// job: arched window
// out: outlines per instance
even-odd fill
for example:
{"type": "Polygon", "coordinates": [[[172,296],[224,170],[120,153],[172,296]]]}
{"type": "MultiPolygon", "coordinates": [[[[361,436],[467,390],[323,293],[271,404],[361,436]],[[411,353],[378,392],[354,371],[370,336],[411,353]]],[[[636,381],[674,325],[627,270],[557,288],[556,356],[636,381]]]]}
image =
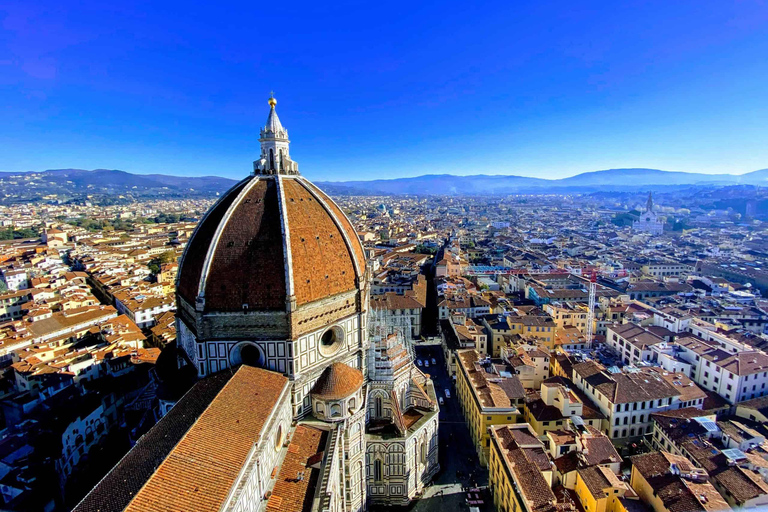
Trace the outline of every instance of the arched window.
{"type": "Polygon", "coordinates": [[[270,164],[270,170],[275,170],[274,153],[273,149],[270,148],[269,152],[270,164]]]}
{"type": "Polygon", "coordinates": [[[279,165],[280,171],[282,171],[284,170],[283,157],[283,153],[282,149],[280,150],[279,151],[279,165]]]}
{"type": "Polygon", "coordinates": [[[283,426],[284,425],[280,424],[275,435],[275,441],[274,448],[277,452],[281,447],[283,442],[283,426]]]}
{"type": "Polygon", "coordinates": [[[374,415],[378,418],[382,417],[382,398],[378,395],[375,399],[374,415]]]}
{"type": "Polygon", "coordinates": [[[381,460],[375,460],[374,463],[374,480],[379,482],[382,478],[382,464],[381,460]]]}
{"type": "Polygon", "coordinates": [[[350,411],[354,411],[356,407],[356,401],[354,397],[352,397],[348,402],[348,408],[350,411]]]}
{"type": "Polygon", "coordinates": [[[422,464],[426,464],[427,454],[426,444],[423,440],[420,445],[420,460],[422,464]]]}
{"type": "Polygon", "coordinates": [[[362,461],[357,463],[357,474],[358,482],[364,482],[363,468],[363,464],[362,461]]]}
{"type": "Polygon", "coordinates": [[[337,404],[333,404],[330,409],[331,415],[331,417],[336,417],[341,416],[341,407],[337,404]]]}
{"type": "Polygon", "coordinates": [[[322,414],[324,413],[324,407],[323,403],[319,402],[316,405],[316,412],[322,414]]]}

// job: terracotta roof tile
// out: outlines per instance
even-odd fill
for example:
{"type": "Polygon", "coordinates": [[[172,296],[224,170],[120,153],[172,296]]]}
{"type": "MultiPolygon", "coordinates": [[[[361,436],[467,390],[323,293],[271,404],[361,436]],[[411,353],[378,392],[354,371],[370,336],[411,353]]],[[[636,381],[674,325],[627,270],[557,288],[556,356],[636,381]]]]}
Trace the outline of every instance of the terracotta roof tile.
{"type": "Polygon", "coordinates": [[[187,244],[183,259],[178,274],[178,292],[189,304],[194,304],[198,293],[198,288],[207,252],[217,228],[227,210],[244,186],[248,183],[250,179],[244,179],[218,200],[201,221],[187,244]]]}
{"type": "Polygon", "coordinates": [[[210,268],[205,289],[206,309],[240,311],[246,303],[249,309],[284,309],[286,296],[282,230],[278,204],[277,188],[274,181],[259,179],[242,198],[220,235],[210,268]]]}
{"type": "Polygon", "coordinates": [[[351,256],[340,229],[326,210],[311,194],[304,183],[294,179],[284,179],[282,183],[284,192],[293,268],[294,290],[297,306],[306,303],[356,289],[356,275],[351,256]]]}
{"type": "Polygon", "coordinates": [[[169,454],[126,509],[130,512],[168,510],[183,510],[187,512],[218,510],[224,502],[237,478],[251,448],[257,440],[266,421],[288,383],[288,379],[276,373],[244,365],[240,367],[205,411],[169,454]]]}
{"type": "Polygon", "coordinates": [[[311,467],[322,460],[322,455],[328,436],[328,432],[310,426],[298,425],[292,436],[289,450],[284,460],[267,506],[271,510],[278,512],[308,512],[311,508],[315,490],[321,471],[311,467]]]}
{"type": "Polygon", "coordinates": [[[313,184],[305,182],[309,188],[323,199],[336,216],[351,242],[352,247],[360,267],[361,271],[365,271],[365,265],[366,259],[364,251],[356,231],[347,217],[331,198],[313,184]]]}
{"type": "Polygon", "coordinates": [[[123,511],[175,446],[231,378],[232,372],[221,372],[198,382],[155,426],[154,425],[120,461],[90,492],[75,508],[74,512],[114,512],[123,511]]]}
{"type": "Polygon", "coordinates": [[[345,398],[350,396],[359,390],[363,383],[363,376],[361,372],[343,363],[337,362],[326,368],[322,373],[311,390],[311,394],[319,398],[332,400],[345,398]]]}

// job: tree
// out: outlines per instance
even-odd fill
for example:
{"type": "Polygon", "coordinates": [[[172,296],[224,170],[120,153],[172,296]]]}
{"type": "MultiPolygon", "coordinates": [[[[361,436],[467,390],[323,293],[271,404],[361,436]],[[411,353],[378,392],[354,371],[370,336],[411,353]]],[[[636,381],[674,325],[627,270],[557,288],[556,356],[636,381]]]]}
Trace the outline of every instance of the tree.
{"type": "Polygon", "coordinates": [[[159,255],[159,261],[161,264],[165,264],[173,262],[176,260],[176,255],[175,251],[171,250],[167,250],[169,251],[165,251],[159,255]]]}
{"type": "Polygon", "coordinates": [[[176,254],[174,250],[165,251],[156,257],[151,260],[147,265],[151,272],[156,275],[160,272],[161,265],[171,263],[176,261],[176,254]]]}

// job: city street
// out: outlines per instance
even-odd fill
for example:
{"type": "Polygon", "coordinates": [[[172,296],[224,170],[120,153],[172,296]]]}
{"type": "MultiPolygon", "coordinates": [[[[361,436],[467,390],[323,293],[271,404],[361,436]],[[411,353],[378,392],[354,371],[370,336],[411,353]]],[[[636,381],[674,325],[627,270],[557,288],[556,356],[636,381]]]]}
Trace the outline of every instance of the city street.
{"type": "MultiPolygon", "coordinates": [[[[443,397],[445,403],[440,409],[439,443],[439,458],[441,469],[434,482],[426,491],[423,497],[411,506],[410,510],[417,512],[469,510],[466,500],[466,495],[462,487],[488,486],[488,474],[486,469],[480,467],[456,394],[452,380],[448,376],[440,346],[416,346],[416,358],[423,360],[429,358],[430,367],[420,367],[424,372],[429,374],[433,380],[438,397],[443,397]],[[450,389],[451,398],[445,398],[445,389],[450,389]],[[431,363],[432,357],[438,362],[437,366],[431,363]]],[[[484,511],[494,510],[488,493],[484,494],[485,505],[478,508],[484,511]]]]}

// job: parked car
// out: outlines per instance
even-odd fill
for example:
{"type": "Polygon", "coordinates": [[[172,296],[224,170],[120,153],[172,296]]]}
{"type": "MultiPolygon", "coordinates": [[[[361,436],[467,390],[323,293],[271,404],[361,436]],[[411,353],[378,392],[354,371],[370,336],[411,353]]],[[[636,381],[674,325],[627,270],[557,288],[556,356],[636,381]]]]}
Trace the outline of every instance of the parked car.
{"type": "Polygon", "coordinates": [[[446,398],[451,398],[451,394],[449,390],[447,389],[444,390],[446,398]]]}
{"type": "Polygon", "coordinates": [[[424,366],[427,367],[429,367],[429,361],[427,360],[424,361],[424,366]]]}
{"type": "Polygon", "coordinates": [[[433,365],[434,365],[438,364],[436,363],[436,359],[434,358],[432,358],[431,361],[433,365]]]}
{"type": "Polygon", "coordinates": [[[444,405],[444,401],[443,397],[438,397],[438,400],[440,405],[444,405]]]}
{"type": "Polygon", "coordinates": [[[416,361],[417,366],[421,367],[423,363],[422,362],[420,359],[416,361]]]}

